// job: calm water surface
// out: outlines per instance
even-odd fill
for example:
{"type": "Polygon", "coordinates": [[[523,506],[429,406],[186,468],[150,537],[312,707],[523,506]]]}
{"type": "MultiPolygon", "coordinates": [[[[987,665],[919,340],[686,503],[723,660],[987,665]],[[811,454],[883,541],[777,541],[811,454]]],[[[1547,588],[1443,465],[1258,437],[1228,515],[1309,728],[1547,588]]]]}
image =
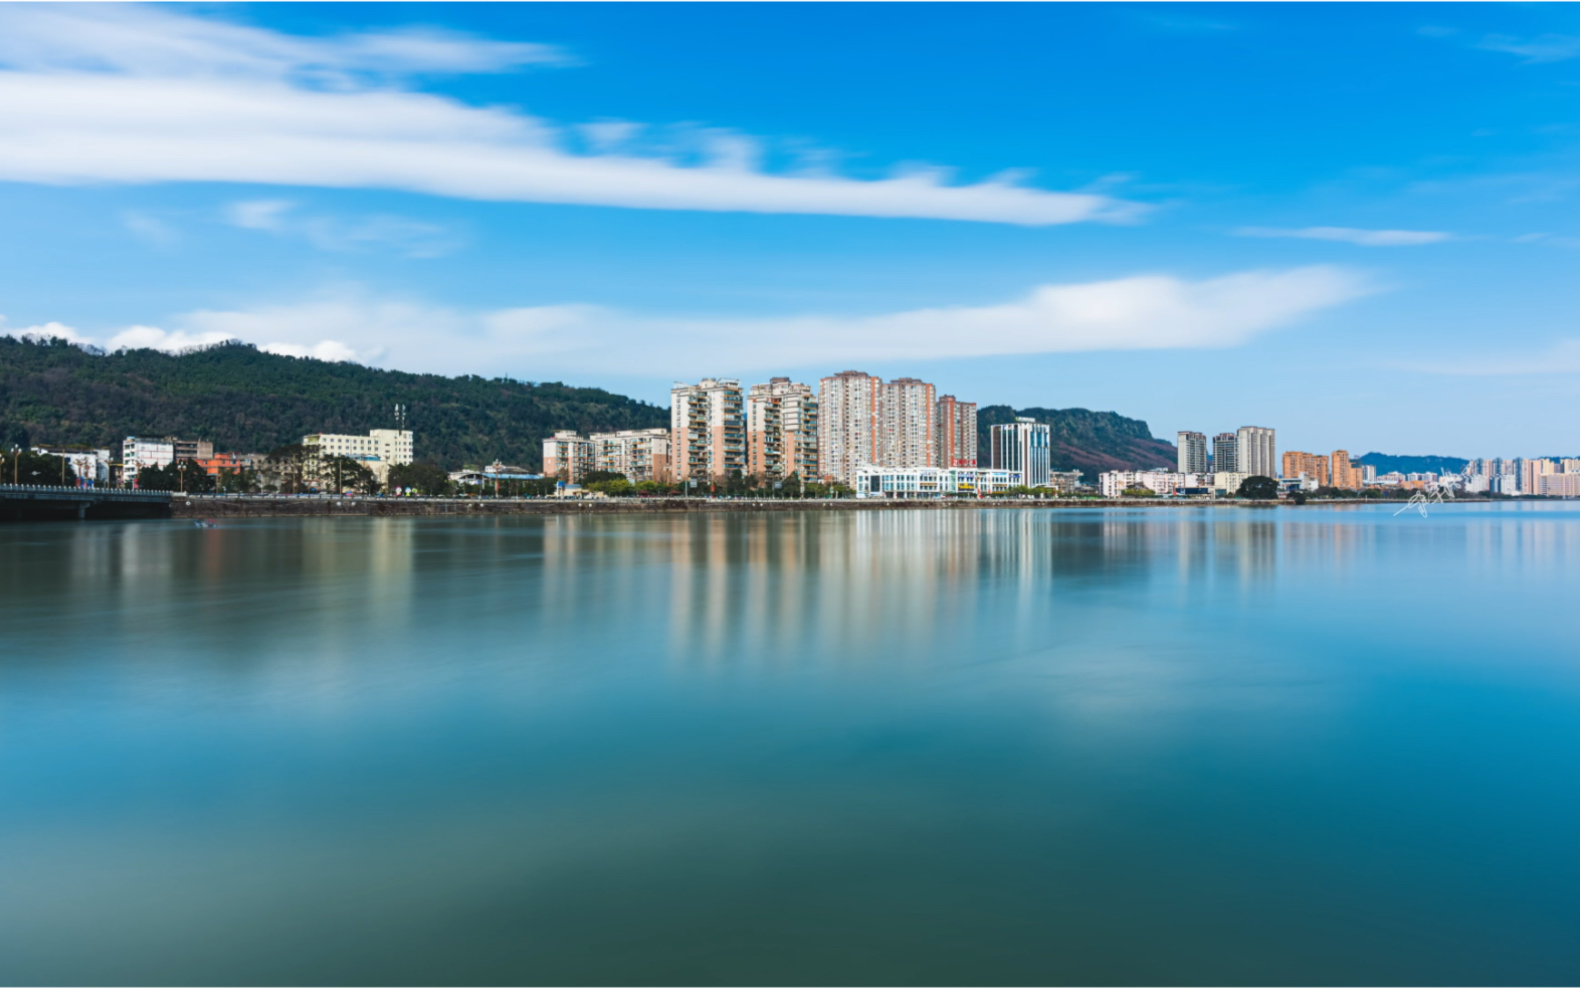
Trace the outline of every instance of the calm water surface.
{"type": "Polygon", "coordinates": [[[177,521],[0,527],[0,981],[16,983],[1577,983],[1580,970],[1580,513],[1565,505],[1466,505],[1393,518],[1389,509],[982,511],[475,520],[260,520],[201,530],[177,521]]]}

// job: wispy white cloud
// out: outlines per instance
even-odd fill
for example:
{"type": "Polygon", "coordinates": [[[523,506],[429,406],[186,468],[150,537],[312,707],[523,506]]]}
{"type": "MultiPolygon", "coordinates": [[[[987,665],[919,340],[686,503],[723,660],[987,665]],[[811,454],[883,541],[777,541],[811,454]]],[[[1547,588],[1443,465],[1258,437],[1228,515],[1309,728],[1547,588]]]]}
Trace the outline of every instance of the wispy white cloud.
{"type": "Polygon", "coordinates": [[[226,210],[228,221],[233,225],[245,229],[277,232],[284,228],[286,214],[296,207],[294,202],[284,199],[243,200],[230,204],[226,210]]]}
{"type": "Polygon", "coordinates": [[[1317,240],[1344,242],[1363,246],[1382,247],[1415,246],[1441,242],[1453,239],[1453,234],[1439,231],[1375,230],[1335,227],[1278,228],[1258,227],[1241,227],[1235,231],[1236,235],[1247,237],[1310,239],[1317,240]]]}
{"type": "Polygon", "coordinates": [[[1279,271],[1247,271],[1198,282],[1152,274],[1100,282],[1042,285],[1025,296],[996,305],[919,309],[867,316],[814,315],[772,318],[648,316],[594,305],[565,304],[474,312],[404,300],[375,299],[352,287],[301,302],[239,310],[200,310],[174,318],[172,331],[142,325],[113,334],[109,347],[146,346],[172,350],[230,339],[246,340],[273,352],[457,374],[506,370],[525,375],[600,373],[693,375],[711,370],[750,371],[880,361],[1105,350],[1228,347],[1376,290],[1362,275],[1339,268],[1311,267],[1279,271]]]}
{"type": "Polygon", "coordinates": [[[1499,34],[1488,35],[1476,46],[1483,49],[1520,56],[1524,64],[1540,64],[1564,61],[1580,56],[1580,36],[1547,33],[1533,38],[1525,39],[1499,34]]]}
{"type": "Polygon", "coordinates": [[[385,188],[467,199],[599,205],[629,208],[947,219],[1035,226],[1090,221],[1133,221],[1146,207],[1097,192],[1053,192],[1027,187],[1008,177],[956,186],[945,169],[916,170],[879,180],[855,180],[830,174],[777,174],[762,170],[755,141],[724,130],[701,128],[702,164],[620,149],[616,130],[583,131],[596,153],[575,154],[561,129],[510,108],[475,106],[400,86],[400,78],[432,71],[496,71],[534,61],[554,61],[537,47],[407,33],[304,39],[165,10],[128,7],[0,5],[0,118],[0,180],[49,183],[108,182],[227,182],[343,188],[385,188]]]}
{"type": "Polygon", "coordinates": [[[0,62],[22,70],[107,72],[146,76],[211,78],[221,76],[277,80],[298,80],[322,85],[352,86],[372,77],[382,79],[427,74],[499,73],[533,65],[575,65],[574,56],[554,46],[482,39],[452,32],[423,28],[314,37],[287,35],[211,17],[196,17],[153,5],[11,5],[0,19],[0,62]]]}
{"type": "Polygon", "coordinates": [[[227,220],[237,227],[280,235],[301,237],[321,250],[342,252],[371,247],[387,248],[412,258],[440,257],[461,247],[461,238],[445,227],[391,215],[375,215],[349,218],[303,214],[293,201],[278,199],[241,201],[230,204],[225,211],[227,220]]]}
{"type": "Polygon", "coordinates": [[[6,318],[0,314],[0,334],[20,339],[60,339],[72,344],[82,346],[93,344],[93,340],[79,333],[75,328],[56,321],[24,327],[8,328],[6,318]]]}
{"type": "Polygon", "coordinates": [[[225,341],[228,337],[223,334],[211,332],[168,331],[155,327],[135,325],[115,333],[106,343],[109,350],[134,349],[153,349],[175,352],[194,347],[206,346],[225,341]]]}
{"type": "Polygon", "coordinates": [[[174,245],[179,239],[179,235],[169,224],[155,216],[138,210],[126,210],[121,213],[121,220],[126,229],[139,239],[154,246],[167,247],[174,245]]]}
{"type": "Polygon", "coordinates": [[[1412,364],[1407,369],[1428,373],[1459,376],[1502,376],[1568,374],[1580,373],[1580,339],[1559,340],[1544,351],[1512,355],[1489,354],[1461,360],[1412,364]]]}

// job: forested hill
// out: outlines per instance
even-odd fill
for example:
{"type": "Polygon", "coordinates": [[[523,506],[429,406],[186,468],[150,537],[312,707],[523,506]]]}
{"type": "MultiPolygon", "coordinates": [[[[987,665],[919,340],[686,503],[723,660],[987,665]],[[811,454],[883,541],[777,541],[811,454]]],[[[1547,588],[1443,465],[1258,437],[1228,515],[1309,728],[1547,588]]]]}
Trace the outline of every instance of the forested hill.
{"type": "Polygon", "coordinates": [[[448,469],[495,460],[535,468],[541,465],[541,440],[557,428],[590,431],[668,426],[668,409],[600,390],[469,376],[452,378],[268,354],[244,344],[226,344],[176,355],[146,349],[99,354],[57,341],[33,342],[0,336],[0,448],[27,442],[111,446],[129,435],[176,436],[213,441],[217,450],[263,453],[316,432],[365,433],[372,428],[393,428],[393,405],[406,404],[418,459],[432,459],[448,469]]]}
{"type": "Polygon", "coordinates": [[[1406,473],[1460,473],[1468,462],[1467,458],[1433,455],[1393,455],[1370,452],[1352,459],[1352,463],[1374,466],[1379,474],[1395,472],[1406,473]]]}
{"type": "Polygon", "coordinates": [[[1050,426],[1051,458],[1054,470],[1082,470],[1084,482],[1095,483],[1098,473],[1114,470],[1131,470],[1161,467],[1172,469],[1177,465],[1177,453],[1174,444],[1153,438],[1145,421],[1128,418],[1113,412],[1095,412],[1080,408],[1064,409],[1028,408],[1017,410],[1007,405],[989,405],[978,409],[979,464],[989,465],[990,425],[1013,422],[1016,417],[1028,417],[1050,426]]]}

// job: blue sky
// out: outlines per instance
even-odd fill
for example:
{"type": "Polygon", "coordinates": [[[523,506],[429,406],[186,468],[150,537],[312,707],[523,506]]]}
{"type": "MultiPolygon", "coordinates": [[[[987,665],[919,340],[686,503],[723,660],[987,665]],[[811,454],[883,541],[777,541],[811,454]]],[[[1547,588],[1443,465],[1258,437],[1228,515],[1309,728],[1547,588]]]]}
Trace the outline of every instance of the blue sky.
{"type": "Polygon", "coordinates": [[[1156,435],[1274,425],[1282,448],[1492,455],[1573,453],[1580,384],[1580,10],[1566,5],[520,5],[325,4],[238,6],[0,5],[0,332],[53,332],[104,346],[178,347],[232,336],[279,350],[411,370],[594,384],[662,403],[672,380],[714,375],[815,377],[846,368],[920,376],[969,401],[1115,410],[1147,419],[1156,435]]]}

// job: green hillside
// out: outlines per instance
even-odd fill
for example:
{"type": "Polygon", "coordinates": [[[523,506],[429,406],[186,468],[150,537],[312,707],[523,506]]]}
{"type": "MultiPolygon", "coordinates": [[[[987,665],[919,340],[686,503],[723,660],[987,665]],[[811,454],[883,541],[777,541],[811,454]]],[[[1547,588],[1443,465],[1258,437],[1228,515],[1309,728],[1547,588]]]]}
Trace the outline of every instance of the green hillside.
{"type": "Polygon", "coordinates": [[[1028,408],[1017,410],[1007,405],[989,405],[978,409],[979,464],[990,464],[990,425],[1013,422],[1016,417],[1028,417],[1050,426],[1051,458],[1053,470],[1082,470],[1084,483],[1095,483],[1098,474],[1105,471],[1162,468],[1174,469],[1178,461],[1174,444],[1153,438],[1145,421],[1125,417],[1113,412],[1095,412],[1080,408],[1064,409],[1028,408]]]}
{"type": "MultiPolygon", "coordinates": [[[[175,436],[213,441],[217,450],[245,453],[265,452],[315,432],[359,433],[393,426],[393,405],[406,404],[419,459],[430,459],[449,469],[501,460],[535,469],[540,466],[542,438],[559,428],[583,432],[667,426],[668,409],[597,389],[469,376],[450,378],[269,354],[243,343],[225,344],[175,355],[149,349],[101,353],[60,342],[0,338],[0,447],[28,443],[113,445],[128,435],[175,436]]],[[[1175,447],[1152,437],[1145,422],[1112,413],[993,405],[979,409],[980,462],[987,465],[989,425],[1026,415],[1051,426],[1055,469],[1082,469],[1090,482],[1103,470],[1173,466],[1175,447]]]]}
{"type": "Polygon", "coordinates": [[[144,349],[101,354],[57,341],[33,342],[0,336],[0,445],[31,442],[109,446],[132,434],[213,440],[217,451],[265,452],[314,432],[360,433],[393,426],[393,405],[406,404],[418,459],[432,459],[449,469],[496,459],[536,469],[540,464],[542,439],[556,429],[603,430],[667,426],[668,410],[601,390],[468,376],[452,378],[268,354],[244,344],[226,344],[177,355],[144,349]]]}

